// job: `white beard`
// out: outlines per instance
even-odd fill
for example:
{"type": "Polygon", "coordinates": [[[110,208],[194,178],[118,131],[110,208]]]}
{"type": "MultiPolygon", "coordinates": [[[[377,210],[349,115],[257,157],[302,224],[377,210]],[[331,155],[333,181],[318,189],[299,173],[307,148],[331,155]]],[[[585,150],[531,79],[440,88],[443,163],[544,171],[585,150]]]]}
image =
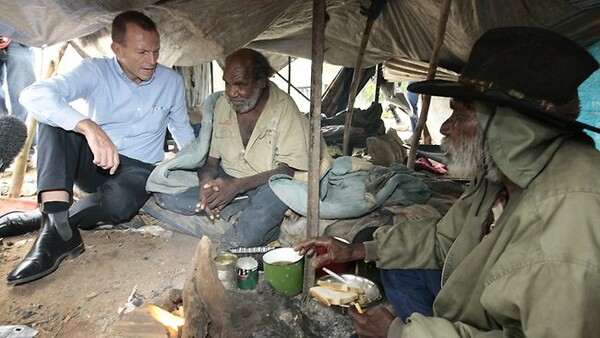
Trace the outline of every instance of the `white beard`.
{"type": "Polygon", "coordinates": [[[254,92],[250,98],[246,99],[244,99],[244,103],[241,105],[237,105],[237,106],[233,104],[227,95],[226,96],[228,101],[232,106],[237,113],[245,113],[251,110],[255,107],[259,100],[262,93],[262,89],[257,86],[254,92]]]}
{"type": "Polygon", "coordinates": [[[481,128],[479,128],[476,134],[469,139],[463,139],[457,144],[453,143],[445,137],[441,141],[441,149],[445,152],[450,154],[450,159],[447,165],[449,173],[456,177],[469,178],[473,178],[484,169],[487,169],[486,178],[493,182],[500,182],[502,176],[500,171],[492,158],[487,139],[483,144],[483,150],[481,146],[483,137],[481,128]]]}

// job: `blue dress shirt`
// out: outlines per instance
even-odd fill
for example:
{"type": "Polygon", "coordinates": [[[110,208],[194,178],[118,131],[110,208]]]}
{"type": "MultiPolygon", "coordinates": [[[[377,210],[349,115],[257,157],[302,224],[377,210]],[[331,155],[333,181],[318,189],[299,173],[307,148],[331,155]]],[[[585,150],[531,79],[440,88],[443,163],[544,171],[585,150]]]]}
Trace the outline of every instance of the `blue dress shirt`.
{"type": "Polygon", "coordinates": [[[180,149],[194,139],[193,130],[189,122],[187,111],[183,81],[175,71],[158,64],[151,80],[137,84],[126,76],[115,57],[111,58],[93,58],[85,59],[71,71],[57,75],[45,81],[38,81],[24,90],[20,97],[20,101],[39,122],[72,131],[81,120],[88,118],[95,122],[105,131],[117,148],[120,154],[148,163],[157,163],[164,158],[163,148],[167,126],[180,149]],[[83,99],[83,108],[74,109],[71,105],[72,101],[83,99]]]}

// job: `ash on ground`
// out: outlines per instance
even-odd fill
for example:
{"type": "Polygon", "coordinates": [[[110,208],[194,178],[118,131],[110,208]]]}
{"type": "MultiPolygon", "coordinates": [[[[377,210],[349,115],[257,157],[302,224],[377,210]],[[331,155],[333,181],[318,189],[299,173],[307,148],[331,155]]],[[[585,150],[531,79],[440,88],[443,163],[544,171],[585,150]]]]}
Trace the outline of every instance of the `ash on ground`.
{"type": "MultiPolygon", "coordinates": [[[[289,299],[275,290],[264,280],[262,270],[259,274],[259,281],[256,289],[248,291],[242,290],[228,290],[229,295],[236,299],[235,309],[229,309],[237,332],[247,332],[246,337],[273,338],[277,337],[296,338],[315,337],[348,338],[354,331],[350,320],[345,313],[345,309],[337,306],[328,307],[309,296],[305,297],[301,294],[289,299]],[[261,312],[258,317],[256,311],[261,312]]],[[[150,302],[171,311],[183,303],[180,289],[171,289],[160,299],[154,299],[150,302]]],[[[183,309],[187,312],[191,310],[183,309]]]]}

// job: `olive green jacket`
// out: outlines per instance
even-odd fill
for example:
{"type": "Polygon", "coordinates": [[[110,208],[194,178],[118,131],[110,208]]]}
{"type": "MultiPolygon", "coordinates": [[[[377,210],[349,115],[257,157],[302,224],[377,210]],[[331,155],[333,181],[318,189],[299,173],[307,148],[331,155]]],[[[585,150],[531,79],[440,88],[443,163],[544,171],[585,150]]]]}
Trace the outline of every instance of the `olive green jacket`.
{"type": "Polygon", "coordinates": [[[395,320],[389,332],[389,337],[595,337],[600,333],[600,155],[583,133],[569,134],[526,118],[507,108],[499,108],[492,114],[493,108],[476,103],[479,123],[485,126],[492,115],[487,135],[493,158],[503,173],[520,188],[510,198],[493,231],[486,235],[486,221],[493,203],[501,187],[480,178],[473,181],[465,193],[441,220],[409,222],[379,229],[375,234],[376,241],[366,243],[367,260],[375,260],[380,268],[408,268],[443,269],[442,288],[434,303],[434,318],[413,313],[400,334],[399,318],[395,320]]]}

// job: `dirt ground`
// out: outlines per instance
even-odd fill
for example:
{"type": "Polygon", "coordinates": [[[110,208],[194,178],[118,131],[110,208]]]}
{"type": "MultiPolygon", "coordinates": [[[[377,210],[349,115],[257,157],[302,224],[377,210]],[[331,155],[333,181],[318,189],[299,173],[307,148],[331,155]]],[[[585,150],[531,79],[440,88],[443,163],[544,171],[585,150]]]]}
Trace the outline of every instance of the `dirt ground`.
{"type": "MultiPolygon", "coordinates": [[[[170,288],[182,288],[199,239],[166,231],[157,235],[148,231],[136,232],[129,230],[95,230],[81,233],[87,249],[83,254],[73,259],[64,261],[56,272],[42,279],[26,284],[12,287],[0,282],[0,325],[26,324],[39,331],[38,337],[165,337],[164,328],[152,324],[150,319],[144,316],[145,312],[138,308],[132,312],[119,314],[119,309],[125,306],[133,289],[148,302],[154,297],[159,297],[170,288]],[[137,322],[145,330],[136,330],[132,324],[137,322]]],[[[35,232],[30,234],[4,239],[0,251],[0,275],[3,279],[28,251],[37,236],[35,232]]]]}
{"type": "MultiPolygon", "coordinates": [[[[137,299],[145,304],[163,296],[170,288],[182,288],[187,272],[191,267],[193,258],[199,239],[165,230],[155,226],[147,226],[133,230],[106,229],[81,232],[86,250],[78,257],[64,260],[57,271],[39,280],[19,286],[8,286],[5,281],[8,274],[26,255],[37,237],[38,232],[1,239],[0,251],[0,325],[27,325],[38,331],[38,337],[166,337],[165,330],[140,307],[126,307],[127,302],[135,287],[137,299]]],[[[22,196],[17,201],[5,198],[12,181],[12,167],[0,175],[0,215],[11,210],[28,210],[35,207],[35,189],[36,173],[34,168],[28,167],[21,191],[22,196]]]]}
{"type": "MultiPolygon", "coordinates": [[[[161,304],[174,289],[181,290],[192,266],[199,239],[150,226],[132,230],[105,230],[81,231],[86,248],[85,252],[77,257],[65,260],[55,272],[39,280],[19,286],[10,286],[0,282],[0,325],[26,325],[38,331],[37,337],[69,337],[162,338],[167,337],[167,331],[145,311],[145,304],[161,304]],[[135,290],[135,296],[128,309],[127,304],[135,290]]],[[[299,295],[293,299],[296,309],[301,308],[307,317],[321,333],[313,331],[313,335],[328,337],[348,337],[353,331],[347,316],[340,313],[340,308],[333,306],[329,308],[312,299],[303,303],[299,295]]],[[[37,231],[29,234],[4,239],[0,251],[0,277],[5,278],[13,267],[26,255],[37,235],[37,231]]],[[[253,332],[254,337],[281,337],[276,328],[271,329],[263,327],[261,333],[253,332]],[[270,335],[263,336],[266,331],[270,335]]],[[[289,302],[276,303],[282,313],[289,302]]],[[[265,281],[261,275],[259,284],[264,285],[265,281]]]]}
{"type": "MultiPolygon", "coordinates": [[[[154,303],[161,303],[173,289],[182,289],[185,279],[192,268],[194,256],[200,239],[170,231],[151,225],[136,229],[118,230],[113,228],[81,232],[86,250],[78,257],[64,260],[55,272],[41,279],[23,285],[9,286],[4,282],[7,275],[26,255],[37,237],[38,231],[24,235],[2,238],[0,248],[0,327],[7,325],[26,325],[38,331],[37,337],[71,337],[160,338],[167,337],[167,330],[145,311],[144,305],[154,303]],[[135,292],[134,302],[130,297],[135,292]]],[[[339,309],[329,309],[313,300],[307,314],[327,329],[329,337],[347,337],[352,330],[347,317],[339,314],[339,309]]],[[[1,196],[0,201],[0,215],[12,209],[22,210],[35,208],[35,196],[22,197],[16,202],[1,196]]],[[[3,173],[0,177],[0,184],[9,184],[11,174],[3,173]]],[[[34,184],[35,178],[31,179],[32,172],[28,172],[24,182],[34,184]]]]}

